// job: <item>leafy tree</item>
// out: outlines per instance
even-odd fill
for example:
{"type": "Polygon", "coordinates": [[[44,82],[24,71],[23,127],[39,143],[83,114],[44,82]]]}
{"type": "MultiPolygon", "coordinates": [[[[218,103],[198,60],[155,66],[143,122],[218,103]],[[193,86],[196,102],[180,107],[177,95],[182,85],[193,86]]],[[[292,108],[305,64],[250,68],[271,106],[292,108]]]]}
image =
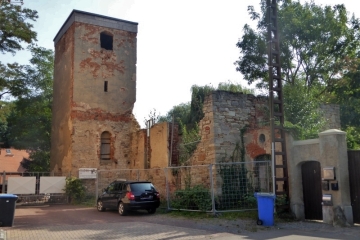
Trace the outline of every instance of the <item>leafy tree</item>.
{"type": "Polygon", "coordinates": [[[239,84],[233,83],[229,80],[228,82],[222,82],[218,84],[217,90],[221,90],[235,93],[239,93],[241,92],[245,94],[255,94],[255,91],[252,89],[245,88],[241,85],[239,84]]]}
{"type": "Polygon", "coordinates": [[[183,123],[187,123],[190,112],[190,102],[186,102],[188,103],[182,103],[173,107],[166,115],[162,116],[159,117],[159,121],[162,122],[172,122],[172,119],[174,116],[176,124],[177,123],[181,122],[183,123]]]}
{"type": "Polygon", "coordinates": [[[50,147],[51,117],[53,70],[53,60],[54,56],[52,51],[41,47],[31,46],[30,50],[33,56],[30,61],[31,65],[23,66],[12,73],[13,79],[22,78],[25,83],[24,90],[13,103],[14,107],[11,112],[7,120],[8,125],[5,133],[2,133],[7,144],[16,148],[30,150],[30,158],[31,162],[25,163],[28,169],[32,171],[49,171],[50,147]]]}
{"type": "Polygon", "coordinates": [[[14,108],[14,104],[11,102],[0,101],[0,138],[4,143],[5,145],[3,146],[7,148],[11,146],[9,146],[7,141],[5,141],[6,137],[6,133],[8,128],[8,117],[9,117],[11,113],[13,108],[14,108]]]}
{"type": "Polygon", "coordinates": [[[33,29],[33,25],[27,21],[35,21],[38,17],[37,11],[26,8],[21,8],[21,6],[16,5],[12,4],[7,1],[2,1],[0,5],[0,52],[4,53],[8,52],[14,54],[19,50],[23,49],[22,43],[24,42],[29,44],[35,42],[37,34],[33,29]]]}
{"type": "Polygon", "coordinates": [[[204,117],[203,108],[203,104],[206,96],[212,92],[218,90],[222,90],[237,93],[253,94],[254,92],[253,90],[245,88],[240,84],[233,83],[230,81],[226,82],[223,82],[219,83],[217,88],[212,87],[214,86],[209,85],[201,86],[193,85],[191,88],[192,95],[191,102],[190,114],[189,118],[190,127],[194,127],[193,123],[197,123],[204,117]]]}
{"type": "Polygon", "coordinates": [[[320,131],[324,130],[325,124],[326,123],[320,110],[320,102],[313,91],[308,92],[305,87],[299,85],[299,82],[295,82],[294,85],[287,84],[283,87],[284,101],[284,110],[286,121],[285,126],[294,130],[294,138],[303,140],[311,138],[317,138],[320,131]]]}
{"type": "MultiPolygon", "coordinates": [[[[324,121],[318,109],[319,103],[330,102],[336,102],[342,104],[341,119],[345,118],[353,123],[359,119],[356,109],[358,97],[356,93],[359,86],[353,75],[359,63],[358,53],[360,45],[359,19],[354,16],[349,17],[344,5],[326,6],[316,5],[313,1],[302,3],[291,0],[280,0],[278,6],[278,21],[279,41],[281,53],[280,60],[282,67],[284,106],[286,125],[297,129],[297,137],[301,139],[314,137],[324,127],[324,121]],[[354,100],[350,105],[347,99],[354,100]]],[[[249,6],[248,10],[251,19],[257,22],[256,30],[247,25],[244,26],[244,34],[237,44],[240,51],[239,60],[235,62],[236,70],[242,73],[249,84],[255,83],[258,89],[267,88],[268,84],[267,26],[268,20],[266,0],[262,0],[260,13],[256,12],[253,6],[249,6]]]]}
{"type": "Polygon", "coordinates": [[[204,117],[203,110],[203,104],[206,96],[212,92],[218,90],[233,92],[241,92],[245,94],[253,94],[254,92],[253,90],[246,88],[239,84],[229,81],[219,83],[217,88],[210,85],[201,86],[193,85],[191,88],[191,102],[186,103],[182,103],[173,107],[166,115],[159,117],[159,121],[166,121],[171,122],[173,117],[175,118],[175,122],[182,125],[180,130],[181,132],[184,126],[189,130],[196,128],[200,120],[204,117]]]}
{"type": "MultiPolygon", "coordinates": [[[[282,71],[285,83],[295,84],[296,81],[300,80],[304,82],[304,86],[308,88],[319,87],[319,94],[327,93],[338,82],[342,75],[351,69],[357,63],[356,54],[360,43],[359,38],[359,20],[353,16],[349,17],[344,5],[326,6],[322,6],[316,5],[313,1],[302,4],[298,1],[286,0],[279,1],[278,12],[278,25],[280,40],[282,71]]],[[[252,20],[257,21],[257,29],[252,29],[247,23],[244,27],[244,34],[237,44],[237,46],[240,50],[240,56],[239,60],[235,62],[236,70],[242,73],[249,84],[256,82],[258,88],[263,88],[267,86],[268,82],[267,51],[267,25],[266,0],[261,0],[261,13],[256,13],[253,6],[247,7],[252,20]]]]}
{"type": "Polygon", "coordinates": [[[29,159],[23,159],[23,162],[22,160],[21,165],[29,172],[50,172],[50,151],[42,151],[38,150],[40,151],[34,151],[30,152],[29,159]]]}

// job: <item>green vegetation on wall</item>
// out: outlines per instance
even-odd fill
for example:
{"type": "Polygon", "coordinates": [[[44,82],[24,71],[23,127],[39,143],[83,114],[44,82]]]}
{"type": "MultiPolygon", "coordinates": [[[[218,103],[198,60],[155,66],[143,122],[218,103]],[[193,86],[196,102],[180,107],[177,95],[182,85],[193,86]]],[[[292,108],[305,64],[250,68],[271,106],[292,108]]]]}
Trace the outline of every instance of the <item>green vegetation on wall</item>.
{"type": "Polygon", "coordinates": [[[225,156],[223,160],[223,164],[216,165],[219,167],[218,172],[220,174],[222,181],[222,193],[218,200],[218,207],[221,209],[231,209],[232,207],[243,206],[250,206],[247,204],[251,197],[249,194],[253,194],[251,190],[251,186],[249,185],[248,172],[244,164],[225,164],[230,163],[245,162],[245,156],[244,135],[248,126],[244,126],[240,131],[240,142],[237,142],[234,150],[231,156],[228,158],[225,156]],[[238,193],[235,195],[232,193],[238,193]]]}

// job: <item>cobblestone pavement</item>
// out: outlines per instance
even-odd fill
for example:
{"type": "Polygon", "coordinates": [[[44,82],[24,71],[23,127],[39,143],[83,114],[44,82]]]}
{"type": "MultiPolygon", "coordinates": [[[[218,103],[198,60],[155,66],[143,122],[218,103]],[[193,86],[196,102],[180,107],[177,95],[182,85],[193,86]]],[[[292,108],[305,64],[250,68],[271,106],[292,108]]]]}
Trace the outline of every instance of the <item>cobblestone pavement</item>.
{"type": "Polygon", "coordinates": [[[128,240],[167,239],[209,239],[219,237],[224,237],[233,235],[226,233],[214,234],[204,230],[185,228],[152,223],[134,222],[127,223],[107,223],[97,224],[75,225],[67,225],[41,228],[14,230],[7,231],[7,240],[21,240],[36,239],[40,240],[57,239],[121,239],[128,240]]]}
{"type": "Polygon", "coordinates": [[[295,239],[360,239],[360,226],[356,226],[349,228],[336,228],[330,225],[314,222],[303,222],[277,223],[272,227],[267,227],[257,226],[254,220],[226,220],[219,218],[193,219],[188,219],[177,217],[172,217],[165,214],[160,214],[150,215],[144,212],[137,212],[124,217],[119,216],[116,211],[109,211],[102,213],[97,212],[95,208],[87,208],[75,206],[63,205],[52,206],[17,208],[15,214],[14,227],[0,228],[6,232],[6,240],[41,239],[131,239],[139,240],[144,239],[215,239],[219,240],[246,239],[295,239]]]}

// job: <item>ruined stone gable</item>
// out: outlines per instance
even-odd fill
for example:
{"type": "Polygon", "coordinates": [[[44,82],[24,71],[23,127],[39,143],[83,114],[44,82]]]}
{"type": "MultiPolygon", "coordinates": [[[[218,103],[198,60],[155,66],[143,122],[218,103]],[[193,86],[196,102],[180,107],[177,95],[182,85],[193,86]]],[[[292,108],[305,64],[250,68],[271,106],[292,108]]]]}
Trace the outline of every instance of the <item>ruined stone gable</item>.
{"type": "MultiPolygon", "coordinates": [[[[241,129],[245,130],[243,136],[245,152],[244,161],[252,161],[256,159],[260,160],[271,154],[271,137],[269,115],[268,98],[264,97],[256,97],[251,94],[234,93],[225,91],[215,91],[206,97],[203,107],[204,117],[199,123],[201,139],[193,155],[189,161],[190,165],[212,164],[226,161],[240,161],[240,158],[234,159],[232,157],[239,157],[239,153],[241,141],[241,129]]],[[[338,105],[322,105],[320,109],[326,119],[328,124],[327,128],[333,128],[340,129],[340,116],[338,105]]]]}
{"type": "MultiPolygon", "coordinates": [[[[225,161],[229,161],[234,152],[241,140],[240,130],[246,128],[248,133],[255,129],[261,134],[263,133],[268,134],[266,126],[269,120],[268,111],[268,102],[266,98],[253,96],[253,95],[223,91],[216,91],[206,97],[203,109],[204,117],[199,123],[201,139],[193,156],[190,161],[192,165],[197,165],[215,163],[225,161]]],[[[244,139],[246,142],[246,146],[250,146],[255,141],[250,137],[246,135],[244,139]]],[[[262,148],[262,150],[250,148],[252,154],[254,150],[260,155],[268,152],[262,148]]],[[[253,156],[252,155],[246,155],[246,161],[253,156]]]]}
{"type": "Polygon", "coordinates": [[[132,133],[138,130],[139,126],[132,113],[136,97],[136,45],[137,23],[122,20],[80,11],[74,10],[65,22],[54,39],[55,47],[54,89],[51,156],[51,169],[56,172],[72,172],[76,177],[78,168],[89,168],[106,169],[127,168],[131,157],[131,147],[132,133]]]}

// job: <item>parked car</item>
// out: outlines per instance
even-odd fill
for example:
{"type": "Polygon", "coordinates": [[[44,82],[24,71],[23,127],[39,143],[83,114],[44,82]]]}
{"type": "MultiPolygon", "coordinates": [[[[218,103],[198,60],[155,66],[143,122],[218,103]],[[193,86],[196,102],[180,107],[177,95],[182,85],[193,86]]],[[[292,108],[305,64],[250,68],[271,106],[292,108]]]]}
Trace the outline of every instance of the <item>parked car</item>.
{"type": "Polygon", "coordinates": [[[102,194],[98,197],[97,204],[97,211],[105,211],[107,208],[112,209],[118,209],[119,215],[126,215],[128,211],[139,210],[147,210],[151,214],[155,213],[160,204],[160,198],[159,193],[151,182],[147,181],[134,181],[118,180],[111,183],[108,187],[104,189],[102,194]]]}

